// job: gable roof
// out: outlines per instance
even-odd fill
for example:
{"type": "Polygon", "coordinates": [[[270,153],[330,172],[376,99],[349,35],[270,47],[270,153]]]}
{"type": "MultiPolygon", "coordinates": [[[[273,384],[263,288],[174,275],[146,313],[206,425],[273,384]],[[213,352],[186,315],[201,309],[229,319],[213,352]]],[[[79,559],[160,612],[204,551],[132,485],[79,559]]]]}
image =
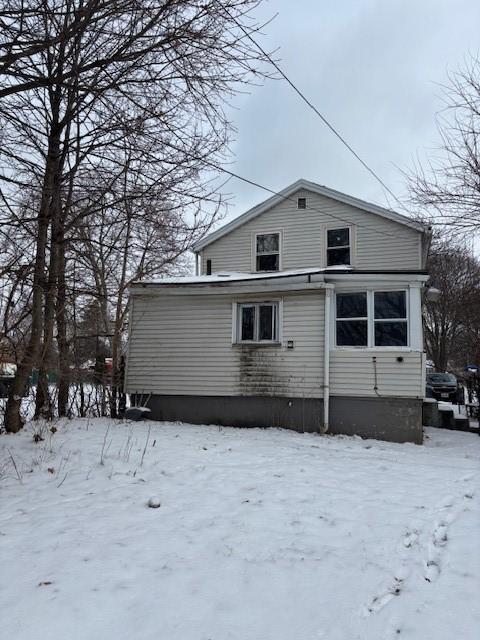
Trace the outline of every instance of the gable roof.
{"type": "MultiPolygon", "coordinates": [[[[427,232],[428,227],[401,214],[343,193],[304,179],[300,179],[271,197],[250,209],[246,212],[202,239],[193,246],[193,251],[198,252],[210,244],[258,216],[289,197],[299,190],[306,190],[355,207],[362,210],[382,217],[409,227],[423,233],[427,232]]],[[[307,209],[312,208],[307,205],[307,209]]]]}

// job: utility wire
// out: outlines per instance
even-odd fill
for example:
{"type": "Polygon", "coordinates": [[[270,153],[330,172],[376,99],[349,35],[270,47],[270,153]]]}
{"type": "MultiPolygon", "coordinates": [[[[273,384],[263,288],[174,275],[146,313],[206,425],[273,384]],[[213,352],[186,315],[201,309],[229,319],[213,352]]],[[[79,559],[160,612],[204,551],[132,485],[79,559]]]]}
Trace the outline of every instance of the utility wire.
{"type": "MultiPolygon", "coordinates": [[[[195,155],[187,151],[183,147],[183,140],[175,129],[170,129],[170,133],[179,140],[181,147],[177,147],[170,142],[169,146],[176,151],[189,156],[192,161],[199,161],[218,172],[223,173],[250,185],[258,188],[280,198],[285,201],[291,202],[297,205],[297,201],[293,198],[263,185],[260,183],[240,175],[206,158],[195,155]]],[[[340,216],[309,205],[307,200],[305,209],[313,211],[334,219],[346,224],[364,228],[378,234],[398,239],[396,234],[381,230],[369,225],[364,224],[359,221],[354,222],[346,218],[340,216]]]]}
{"type": "MultiPolygon", "coordinates": [[[[254,186],[282,199],[282,200],[291,202],[297,205],[297,201],[293,198],[285,195],[250,179],[244,177],[231,171],[204,159],[203,162],[214,169],[219,171],[248,184],[254,186]]],[[[358,221],[354,222],[353,221],[309,205],[307,200],[305,208],[310,210],[332,218],[346,224],[364,228],[376,233],[393,238],[398,240],[398,236],[394,233],[390,233],[362,223],[358,221]]]]}
{"type": "MultiPolygon", "coordinates": [[[[201,162],[205,165],[210,167],[216,171],[223,173],[239,180],[249,185],[254,186],[282,199],[282,200],[291,202],[297,205],[297,201],[293,198],[265,186],[260,183],[240,175],[204,157],[197,156],[186,151],[183,147],[183,140],[176,130],[170,128],[170,133],[177,138],[181,146],[177,147],[170,142],[169,146],[176,151],[188,155],[192,160],[201,162]]],[[[348,219],[309,205],[307,200],[305,209],[310,210],[332,218],[346,224],[364,228],[378,234],[398,239],[396,234],[381,230],[369,225],[364,224],[359,221],[354,222],[348,219]]],[[[407,216],[403,216],[408,220],[407,216]]]]}
{"type": "Polygon", "coordinates": [[[235,18],[219,1],[218,3],[229,17],[252,43],[262,54],[297,94],[308,106],[353,155],[362,165],[378,182],[386,192],[392,196],[399,206],[403,208],[403,204],[371,167],[367,164],[340,133],[294,83],[264,49],[235,18]]]}

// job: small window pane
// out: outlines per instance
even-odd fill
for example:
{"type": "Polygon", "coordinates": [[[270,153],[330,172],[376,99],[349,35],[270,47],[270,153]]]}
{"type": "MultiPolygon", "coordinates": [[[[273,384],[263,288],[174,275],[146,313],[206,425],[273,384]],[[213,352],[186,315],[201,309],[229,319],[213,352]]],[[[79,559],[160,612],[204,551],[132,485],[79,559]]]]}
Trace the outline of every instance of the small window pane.
{"type": "Polygon", "coordinates": [[[241,326],[241,340],[254,340],[254,329],[255,307],[242,307],[241,326]]]}
{"type": "Polygon", "coordinates": [[[367,295],[365,291],[360,293],[355,293],[337,294],[336,298],[337,312],[337,318],[361,318],[367,316],[367,295]]]}
{"type": "Polygon", "coordinates": [[[335,229],[327,231],[327,245],[330,249],[330,247],[342,247],[349,246],[349,231],[348,227],[343,229],[335,229]]]}
{"type": "Polygon", "coordinates": [[[274,307],[271,305],[261,305],[259,308],[259,340],[274,340],[274,307]]]}
{"type": "Polygon", "coordinates": [[[279,271],[279,254],[273,254],[271,255],[261,255],[257,256],[256,267],[257,271],[279,271]]]}
{"type": "Polygon", "coordinates": [[[367,346],[367,321],[363,320],[357,321],[349,320],[347,321],[341,321],[337,322],[337,346],[367,346]]]}
{"type": "Polygon", "coordinates": [[[383,322],[375,322],[375,346],[407,346],[407,322],[383,322]]]}
{"type": "Polygon", "coordinates": [[[392,291],[388,292],[375,292],[375,300],[374,304],[375,308],[375,318],[382,319],[406,318],[406,295],[404,291],[392,291]]]}
{"type": "Polygon", "coordinates": [[[327,252],[327,266],[344,265],[350,265],[350,248],[341,248],[339,249],[329,249],[327,252]]]}
{"type": "Polygon", "coordinates": [[[297,205],[298,209],[306,209],[306,198],[304,197],[300,197],[299,199],[298,197],[297,205]]]}
{"type": "Polygon", "coordinates": [[[263,235],[258,235],[256,239],[257,253],[279,252],[279,234],[265,234],[263,235]]]}

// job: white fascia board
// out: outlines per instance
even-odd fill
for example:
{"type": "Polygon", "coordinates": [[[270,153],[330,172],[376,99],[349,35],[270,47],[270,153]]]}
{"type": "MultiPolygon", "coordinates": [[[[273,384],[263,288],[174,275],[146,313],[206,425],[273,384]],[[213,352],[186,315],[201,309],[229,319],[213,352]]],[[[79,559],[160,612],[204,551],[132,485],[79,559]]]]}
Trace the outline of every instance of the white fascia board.
{"type": "Polygon", "coordinates": [[[204,286],[160,286],[138,287],[131,288],[129,291],[130,296],[140,296],[183,295],[195,296],[199,295],[262,294],[269,294],[277,292],[315,291],[333,288],[332,284],[321,282],[312,283],[304,282],[286,284],[282,284],[272,281],[261,285],[247,284],[242,285],[214,286],[210,285],[204,286]]]}
{"type": "Polygon", "coordinates": [[[425,274],[405,273],[377,273],[373,274],[359,273],[352,273],[348,274],[325,274],[325,281],[333,283],[349,283],[356,286],[366,283],[373,285],[376,283],[390,282],[395,283],[418,283],[418,287],[429,280],[429,275],[425,274]]]}
{"type": "Polygon", "coordinates": [[[300,179],[280,192],[257,205],[222,227],[205,237],[194,245],[193,252],[199,252],[210,244],[256,217],[284,200],[297,191],[303,189],[349,205],[364,211],[375,214],[413,229],[421,233],[429,232],[429,227],[413,220],[401,214],[338,191],[329,188],[306,180],[300,179]]]}

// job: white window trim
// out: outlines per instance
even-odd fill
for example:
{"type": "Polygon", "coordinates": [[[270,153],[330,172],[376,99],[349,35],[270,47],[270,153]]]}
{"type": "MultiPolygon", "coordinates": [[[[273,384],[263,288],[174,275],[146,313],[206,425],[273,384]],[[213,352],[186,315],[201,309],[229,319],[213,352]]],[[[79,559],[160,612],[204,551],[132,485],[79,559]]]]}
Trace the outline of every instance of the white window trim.
{"type": "Polygon", "coordinates": [[[283,340],[283,299],[270,299],[268,300],[246,300],[236,301],[232,303],[232,345],[249,345],[272,346],[278,346],[282,344],[283,340]],[[277,305],[277,340],[268,340],[256,341],[258,340],[242,341],[240,338],[240,322],[241,316],[240,309],[244,306],[251,306],[268,305],[266,304],[277,305]]]}
{"type": "MultiPolygon", "coordinates": [[[[422,351],[422,342],[416,339],[416,335],[418,331],[418,323],[411,323],[412,316],[419,315],[421,319],[421,310],[415,303],[414,312],[412,315],[412,303],[417,301],[415,297],[412,301],[411,293],[418,288],[412,289],[407,287],[389,286],[370,288],[366,287],[341,290],[336,290],[331,317],[331,349],[345,351],[353,350],[358,351],[422,351]],[[374,343],[374,331],[375,327],[374,308],[374,294],[389,291],[403,291],[406,296],[406,318],[392,319],[383,319],[383,321],[407,321],[407,345],[401,346],[376,346],[374,343]],[[337,315],[337,294],[367,293],[367,346],[343,345],[337,345],[336,339],[337,315]]],[[[349,320],[354,320],[358,318],[349,318],[349,320]]],[[[365,320],[364,317],[357,319],[365,320]]],[[[377,321],[382,321],[382,319],[377,319],[377,321]]],[[[421,329],[421,321],[419,324],[421,329]]]]}
{"type": "MultiPolygon", "coordinates": [[[[340,222],[333,224],[333,223],[324,225],[323,232],[322,248],[323,262],[323,267],[326,268],[328,263],[327,257],[328,251],[328,232],[337,229],[349,229],[350,251],[350,266],[356,266],[356,226],[348,223],[342,225],[340,222]]],[[[329,268],[334,268],[334,266],[329,268]]]]}
{"type": "Polygon", "coordinates": [[[279,267],[278,271],[282,271],[283,255],[283,229],[277,229],[265,230],[257,231],[252,233],[251,256],[251,267],[253,273],[273,273],[277,271],[257,271],[256,265],[257,261],[257,237],[261,235],[278,234],[279,236],[279,267]]]}

